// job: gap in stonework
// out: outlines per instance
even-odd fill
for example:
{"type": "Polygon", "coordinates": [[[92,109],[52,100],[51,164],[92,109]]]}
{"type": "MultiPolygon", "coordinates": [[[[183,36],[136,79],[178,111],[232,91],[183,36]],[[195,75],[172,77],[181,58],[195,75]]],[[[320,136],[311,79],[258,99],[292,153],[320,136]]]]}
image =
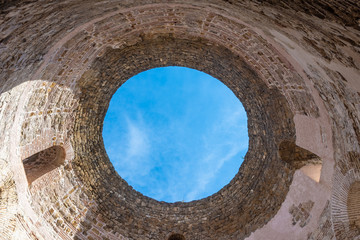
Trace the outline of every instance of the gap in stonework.
{"type": "Polygon", "coordinates": [[[162,67],[148,70],[134,76],[124,83],[112,97],[103,125],[103,137],[106,150],[111,162],[120,176],[124,179],[136,190],[147,196],[160,201],[172,202],[181,201],[187,202],[204,198],[215,193],[231,181],[238,171],[248,149],[247,115],[240,101],[227,86],[218,80],[203,72],[184,67],[162,67]]]}

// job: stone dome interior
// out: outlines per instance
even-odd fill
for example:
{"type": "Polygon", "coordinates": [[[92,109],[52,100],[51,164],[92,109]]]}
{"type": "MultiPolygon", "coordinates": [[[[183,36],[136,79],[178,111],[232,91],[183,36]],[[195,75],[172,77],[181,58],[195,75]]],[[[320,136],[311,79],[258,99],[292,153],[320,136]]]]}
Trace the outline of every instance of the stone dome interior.
{"type": "Polygon", "coordinates": [[[359,213],[360,149],[360,4],[356,1],[294,1],[290,3],[279,1],[190,1],[90,1],[86,3],[77,0],[55,1],[13,1],[1,0],[0,5],[0,235],[3,239],[162,239],[174,240],[195,239],[274,239],[360,239],[359,213]],[[212,75],[224,83],[243,104],[248,116],[249,150],[239,171],[229,184],[213,195],[197,201],[168,203],[154,200],[134,190],[114,169],[106,153],[102,137],[102,125],[112,95],[129,78],[148,69],[166,66],[181,66],[196,69],[212,75]]]}

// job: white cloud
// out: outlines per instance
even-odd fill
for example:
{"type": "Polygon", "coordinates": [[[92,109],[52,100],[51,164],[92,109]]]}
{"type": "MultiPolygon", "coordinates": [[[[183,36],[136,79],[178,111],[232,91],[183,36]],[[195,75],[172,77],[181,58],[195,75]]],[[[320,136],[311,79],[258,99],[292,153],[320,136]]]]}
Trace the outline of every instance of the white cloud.
{"type": "Polygon", "coordinates": [[[128,131],[129,132],[128,137],[128,147],[126,155],[127,160],[128,159],[138,157],[143,157],[147,155],[149,151],[150,146],[150,142],[146,133],[144,126],[138,125],[129,119],[127,119],[128,131]]]}
{"type": "Polygon", "coordinates": [[[193,188],[186,196],[186,201],[200,198],[208,188],[210,183],[215,179],[213,178],[230,177],[228,176],[216,176],[219,174],[219,170],[230,160],[240,153],[247,150],[248,146],[247,127],[246,125],[240,124],[241,119],[246,119],[246,113],[240,109],[238,111],[234,111],[234,109],[223,109],[224,112],[221,118],[215,121],[211,131],[207,134],[203,136],[204,148],[203,156],[200,161],[202,165],[202,167],[198,169],[193,188]]]}
{"type": "Polygon", "coordinates": [[[136,120],[126,117],[127,131],[125,141],[121,141],[126,144],[123,146],[118,146],[119,151],[116,157],[119,160],[114,161],[122,164],[120,165],[114,164],[119,174],[130,182],[140,185],[145,185],[147,182],[140,177],[149,174],[153,164],[149,156],[151,152],[151,142],[148,137],[149,131],[140,114],[136,120]]]}
{"type": "Polygon", "coordinates": [[[191,192],[186,195],[186,201],[190,201],[194,199],[198,199],[203,192],[207,186],[213,179],[224,164],[235,156],[240,152],[240,147],[233,145],[230,150],[224,156],[224,151],[219,151],[219,149],[216,149],[212,152],[207,155],[201,160],[207,167],[199,169],[196,179],[196,183],[193,188],[191,192]]]}

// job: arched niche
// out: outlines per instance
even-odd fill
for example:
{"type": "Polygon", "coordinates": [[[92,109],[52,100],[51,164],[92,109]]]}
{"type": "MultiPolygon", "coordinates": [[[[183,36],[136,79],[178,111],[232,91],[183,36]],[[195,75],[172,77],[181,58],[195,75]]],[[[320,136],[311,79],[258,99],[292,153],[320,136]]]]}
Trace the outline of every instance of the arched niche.
{"type": "Polygon", "coordinates": [[[64,163],[65,157],[65,151],[63,147],[59,146],[53,146],[46,149],[36,153],[27,158],[22,161],[24,166],[24,168],[29,185],[37,179],[42,176],[55,169],[64,163]]]}
{"type": "Polygon", "coordinates": [[[170,235],[168,239],[169,240],[185,240],[185,237],[181,234],[176,233],[171,235],[170,235]]]}
{"type": "Polygon", "coordinates": [[[286,162],[296,169],[300,169],[303,173],[314,181],[319,182],[321,173],[322,165],[322,160],[319,156],[295,144],[295,142],[285,140],[280,143],[279,148],[279,154],[282,160],[286,162]]]}

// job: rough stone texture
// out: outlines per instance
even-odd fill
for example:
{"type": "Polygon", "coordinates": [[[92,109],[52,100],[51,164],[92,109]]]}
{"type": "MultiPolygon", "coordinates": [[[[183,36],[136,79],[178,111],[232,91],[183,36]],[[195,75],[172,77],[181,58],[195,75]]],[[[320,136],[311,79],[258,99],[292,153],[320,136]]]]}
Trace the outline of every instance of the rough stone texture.
{"type": "Polygon", "coordinates": [[[309,221],[311,217],[310,213],[314,204],[315,203],[311,201],[307,201],[309,202],[301,203],[297,206],[293,205],[290,207],[289,212],[292,216],[293,225],[296,225],[298,222],[301,228],[302,227],[306,226],[309,221]]]}
{"type": "Polygon", "coordinates": [[[319,225],[317,229],[310,234],[309,233],[308,240],[322,240],[326,239],[327,240],[331,240],[336,239],[332,228],[331,217],[330,205],[329,201],[328,201],[324,210],[320,217],[319,221],[319,225]]]}
{"type": "Polygon", "coordinates": [[[360,233],[360,212],[359,214],[360,208],[360,181],[356,182],[354,182],[350,187],[347,203],[348,208],[347,208],[349,219],[350,224],[350,228],[354,229],[356,232],[357,230],[359,235],[360,233]]]}
{"type": "Polygon", "coordinates": [[[358,1],[275,1],[214,1],[175,1],[150,0],[132,1],[47,1],[4,1],[0,3],[0,238],[7,239],[250,239],[359,239],[357,197],[360,178],[360,7],[358,1]],[[171,65],[191,67],[212,75],[227,85],[242,102],[248,114],[249,150],[238,173],[231,182],[217,193],[207,198],[187,203],[168,203],[155,201],[135,191],[115,171],[106,154],[101,134],[103,120],[112,94],[131,76],[151,68],[171,65]],[[319,182],[312,180],[300,167],[322,164],[319,182]],[[60,158],[46,154],[62,148],[60,158]],[[29,166],[37,173],[33,178],[29,166]]]}

